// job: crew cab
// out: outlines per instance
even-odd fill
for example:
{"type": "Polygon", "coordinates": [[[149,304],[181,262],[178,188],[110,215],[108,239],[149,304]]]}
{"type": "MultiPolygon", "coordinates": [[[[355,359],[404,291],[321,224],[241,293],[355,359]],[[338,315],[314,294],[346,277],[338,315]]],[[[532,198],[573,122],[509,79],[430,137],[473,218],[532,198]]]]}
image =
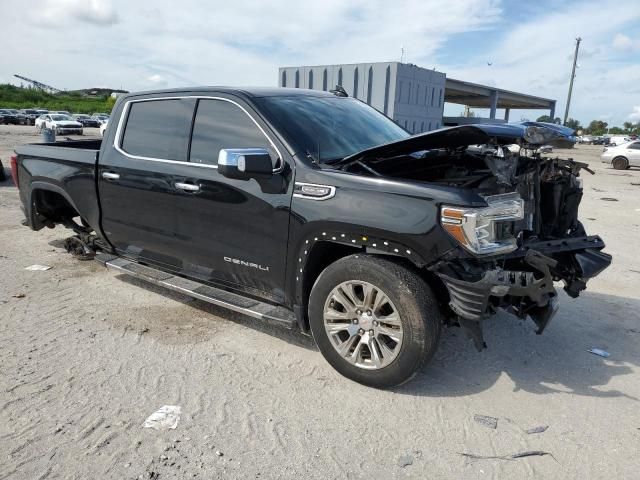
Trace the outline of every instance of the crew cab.
{"type": "Polygon", "coordinates": [[[17,147],[11,170],[19,190],[27,225],[34,230],[63,224],[77,234],[68,240],[68,249],[86,259],[93,256],[109,268],[269,322],[310,333],[328,362],[346,377],[370,386],[387,387],[408,381],[433,356],[443,325],[460,325],[480,350],[486,347],[481,326],[501,307],[522,318],[531,318],[541,334],[553,316],[559,299],[553,282],[563,282],[568,296],[577,297],[589,280],[611,264],[602,238],[587,233],[578,218],[583,173],[589,166],[567,159],[544,157],[536,152],[539,145],[563,145],[573,131],[557,125],[537,124],[471,125],[443,129],[413,136],[384,115],[338,88],[331,92],[278,88],[237,89],[210,87],[129,94],[119,98],[103,139],[17,147]]]}

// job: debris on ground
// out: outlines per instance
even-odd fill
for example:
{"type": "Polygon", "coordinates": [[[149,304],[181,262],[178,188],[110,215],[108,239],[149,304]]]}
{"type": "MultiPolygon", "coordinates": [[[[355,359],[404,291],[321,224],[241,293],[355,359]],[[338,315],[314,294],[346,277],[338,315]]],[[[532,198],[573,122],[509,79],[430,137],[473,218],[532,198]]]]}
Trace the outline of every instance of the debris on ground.
{"type": "Polygon", "coordinates": [[[635,182],[631,182],[631,185],[634,186],[640,186],[640,183],[635,182]]]}
{"type": "Polygon", "coordinates": [[[220,457],[222,457],[224,455],[223,452],[219,451],[221,450],[216,450],[215,454],[220,457]]]}
{"type": "Polygon", "coordinates": [[[605,358],[607,358],[611,355],[608,352],[601,349],[595,348],[591,348],[591,349],[587,351],[598,356],[605,358]]]}
{"type": "Polygon", "coordinates": [[[529,451],[521,452],[509,455],[501,455],[487,456],[479,455],[468,453],[458,453],[461,455],[474,460],[496,459],[505,460],[513,460],[533,456],[543,456],[550,455],[555,461],[555,457],[551,453],[544,451],[534,450],[536,451],[529,451]]]}
{"type": "Polygon", "coordinates": [[[587,220],[595,221],[597,219],[592,217],[587,217],[587,220]]]}
{"type": "Polygon", "coordinates": [[[604,201],[608,201],[617,202],[618,200],[617,198],[611,197],[601,197],[600,199],[604,201]]]}
{"type": "Polygon", "coordinates": [[[18,293],[11,296],[14,298],[22,298],[26,297],[26,294],[22,293],[18,293]]]}
{"type": "Polygon", "coordinates": [[[484,426],[489,428],[496,429],[497,427],[498,419],[493,417],[482,415],[476,415],[478,414],[474,415],[474,420],[484,426]]]}
{"type": "Polygon", "coordinates": [[[45,271],[50,269],[53,267],[49,266],[36,264],[32,265],[31,265],[25,268],[25,270],[32,271],[45,271]]]}
{"type": "Polygon", "coordinates": [[[398,458],[397,465],[402,468],[413,464],[413,457],[410,455],[403,455],[398,458]]]}
{"type": "Polygon", "coordinates": [[[546,431],[549,428],[548,425],[543,425],[545,426],[540,426],[528,429],[526,431],[527,434],[533,434],[542,433],[546,431]]]}
{"type": "Polygon", "coordinates": [[[145,421],[142,428],[151,428],[158,430],[175,429],[177,426],[180,418],[181,410],[181,406],[172,406],[166,405],[150,415],[145,421]]]}

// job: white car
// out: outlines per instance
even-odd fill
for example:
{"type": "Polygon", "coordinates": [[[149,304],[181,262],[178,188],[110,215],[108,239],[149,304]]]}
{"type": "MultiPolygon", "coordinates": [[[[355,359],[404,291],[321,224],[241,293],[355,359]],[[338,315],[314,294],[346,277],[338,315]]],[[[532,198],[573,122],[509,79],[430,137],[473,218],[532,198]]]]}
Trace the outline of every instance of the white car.
{"type": "Polygon", "coordinates": [[[610,164],[616,169],[622,170],[627,169],[631,166],[638,167],[640,166],[640,140],[614,146],[605,147],[601,157],[602,162],[610,164]]]}
{"type": "Polygon", "coordinates": [[[108,119],[104,121],[103,121],[100,126],[99,128],[101,136],[104,136],[105,131],[108,125],[108,119]]]}
{"type": "Polygon", "coordinates": [[[36,130],[39,134],[44,128],[55,130],[56,134],[71,133],[75,133],[79,135],[83,135],[83,125],[68,115],[58,114],[47,114],[40,116],[35,122],[36,130]]]}

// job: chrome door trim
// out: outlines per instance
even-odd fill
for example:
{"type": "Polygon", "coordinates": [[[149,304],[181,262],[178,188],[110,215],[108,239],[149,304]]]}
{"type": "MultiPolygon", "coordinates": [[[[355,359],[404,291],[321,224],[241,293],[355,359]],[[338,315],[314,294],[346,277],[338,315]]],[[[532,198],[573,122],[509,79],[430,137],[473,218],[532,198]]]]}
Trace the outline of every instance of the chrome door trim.
{"type": "Polygon", "coordinates": [[[127,101],[124,106],[118,122],[113,144],[114,148],[121,154],[132,159],[152,161],[177,164],[185,164],[196,167],[205,168],[218,169],[217,165],[212,165],[196,163],[185,161],[147,157],[130,154],[123,150],[121,146],[125,120],[128,116],[131,104],[150,101],[167,100],[196,99],[205,99],[225,101],[234,104],[244,112],[254,123],[266,138],[277,154],[281,165],[272,171],[275,174],[282,172],[285,165],[284,158],[279,150],[273,141],[252,115],[240,104],[228,98],[214,96],[192,95],[186,95],[182,96],[160,97],[145,98],[127,101]]]}
{"type": "Polygon", "coordinates": [[[116,180],[120,178],[120,175],[116,173],[110,172],[104,171],[106,172],[102,172],[102,176],[104,179],[111,180],[116,180]]]}

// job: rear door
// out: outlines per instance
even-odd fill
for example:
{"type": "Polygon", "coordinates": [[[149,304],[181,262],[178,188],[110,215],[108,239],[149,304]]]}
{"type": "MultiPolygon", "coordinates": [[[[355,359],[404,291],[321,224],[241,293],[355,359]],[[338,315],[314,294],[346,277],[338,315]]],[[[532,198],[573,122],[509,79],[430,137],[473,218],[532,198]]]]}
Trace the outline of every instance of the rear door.
{"type": "Polygon", "coordinates": [[[267,134],[268,128],[248,106],[236,98],[223,97],[195,98],[146,99],[127,103],[115,134],[111,131],[106,141],[113,141],[115,148],[107,148],[101,158],[98,171],[103,230],[108,239],[122,255],[205,281],[247,290],[257,295],[276,300],[283,300],[289,211],[292,194],[292,161],[279,153],[285,150],[267,134]],[[220,148],[256,148],[267,148],[273,155],[275,173],[269,180],[231,180],[217,172],[217,161],[220,148]]]}

